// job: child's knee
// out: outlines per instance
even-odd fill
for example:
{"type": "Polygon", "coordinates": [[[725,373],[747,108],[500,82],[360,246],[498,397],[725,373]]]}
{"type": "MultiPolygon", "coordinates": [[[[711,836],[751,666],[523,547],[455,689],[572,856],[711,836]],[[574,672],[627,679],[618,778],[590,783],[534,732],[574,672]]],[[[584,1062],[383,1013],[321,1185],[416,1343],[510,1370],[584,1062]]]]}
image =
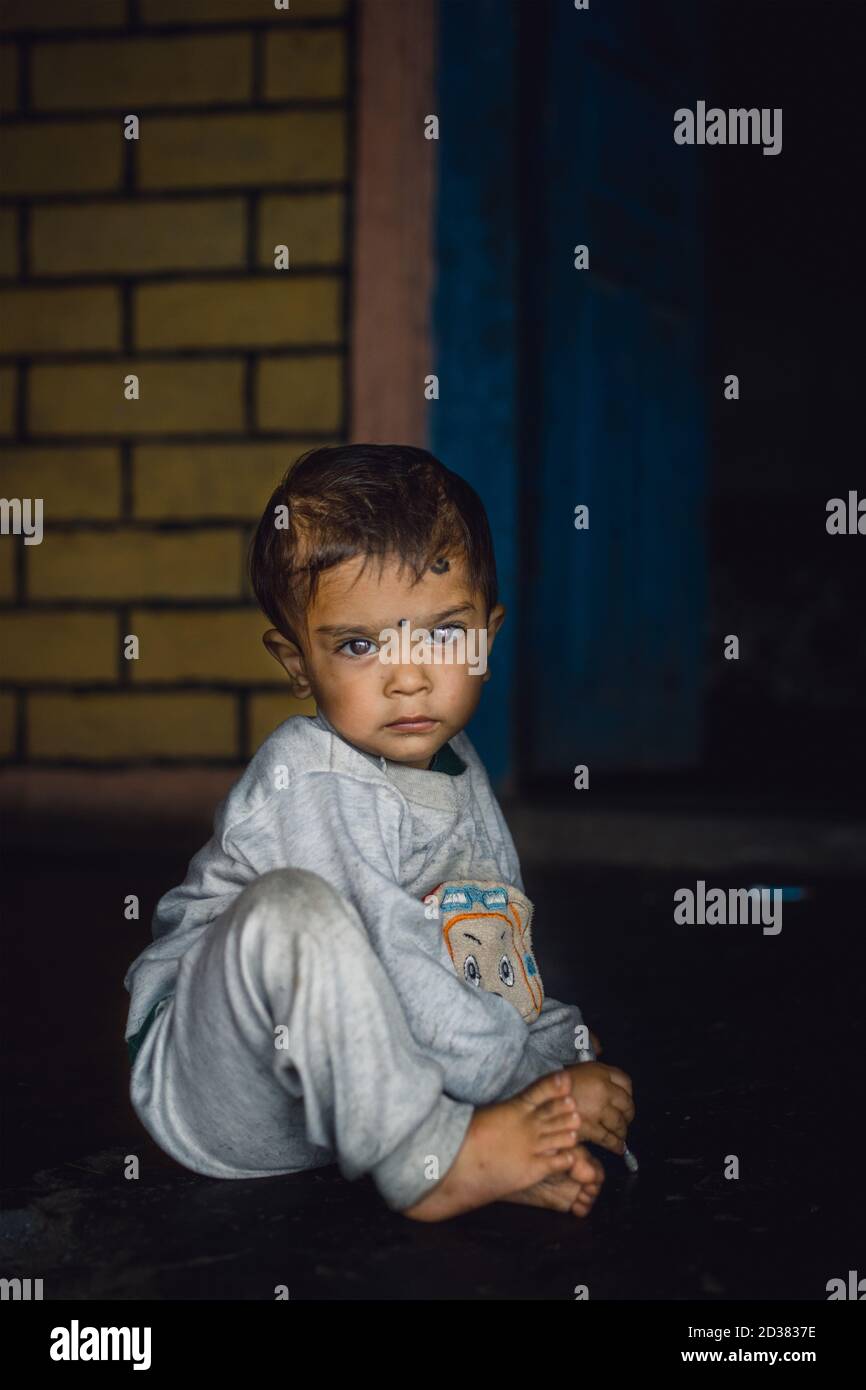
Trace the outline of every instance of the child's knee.
{"type": "Polygon", "coordinates": [[[351,904],[330,884],[318,874],[302,868],[287,868],[268,872],[246,887],[235,903],[234,922],[245,929],[261,933],[278,944],[291,936],[313,933],[322,941],[324,927],[332,934],[343,925],[358,926],[357,914],[351,904]]]}

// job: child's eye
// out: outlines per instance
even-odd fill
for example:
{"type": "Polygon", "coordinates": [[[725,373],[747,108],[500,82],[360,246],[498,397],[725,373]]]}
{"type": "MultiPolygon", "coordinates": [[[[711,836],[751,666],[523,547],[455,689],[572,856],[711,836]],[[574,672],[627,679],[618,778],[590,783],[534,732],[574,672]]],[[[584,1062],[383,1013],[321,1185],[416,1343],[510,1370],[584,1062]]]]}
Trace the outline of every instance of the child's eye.
{"type": "MultiPolygon", "coordinates": [[[[433,629],[432,633],[456,633],[465,630],[458,625],[445,625],[433,629]]],[[[445,638],[443,644],[448,641],[455,640],[452,638],[445,638]]]]}
{"type": "Polygon", "coordinates": [[[338,647],[337,651],[351,657],[362,657],[370,654],[371,650],[376,646],[372,639],[358,638],[356,639],[349,639],[338,647]],[[359,647],[367,649],[365,650],[358,650],[359,647]]]}

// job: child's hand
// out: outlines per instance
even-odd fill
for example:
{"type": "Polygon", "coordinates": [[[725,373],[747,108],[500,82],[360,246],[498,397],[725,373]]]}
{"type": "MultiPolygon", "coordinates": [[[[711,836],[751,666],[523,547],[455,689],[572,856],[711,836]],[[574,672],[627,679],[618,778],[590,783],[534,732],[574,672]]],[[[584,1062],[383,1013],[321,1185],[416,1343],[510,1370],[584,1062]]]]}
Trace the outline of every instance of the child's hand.
{"type": "Polygon", "coordinates": [[[635,1115],[630,1078],[619,1069],[597,1062],[588,1062],[565,1067],[570,1079],[571,1089],[581,1120],[579,1142],[591,1141],[621,1156],[625,1148],[627,1129],[635,1115]]]}
{"type": "Polygon", "coordinates": [[[594,1032],[589,1028],[589,1036],[592,1047],[597,1057],[601,1055],[603,1050],[600,1040],[594,1032]]]}

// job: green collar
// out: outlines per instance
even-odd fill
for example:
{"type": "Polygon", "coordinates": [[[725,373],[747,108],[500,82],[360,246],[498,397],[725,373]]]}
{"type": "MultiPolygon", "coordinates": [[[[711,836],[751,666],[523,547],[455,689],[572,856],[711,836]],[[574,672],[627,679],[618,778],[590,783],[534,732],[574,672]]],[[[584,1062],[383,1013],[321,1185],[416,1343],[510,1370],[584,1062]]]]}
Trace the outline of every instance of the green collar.
{"type": "Polygon", "coordinates": [[[460,775],[467,766],[451,747],[450,743],[446,743],[438,751],[427,769],[453,776],[460,775]]]}

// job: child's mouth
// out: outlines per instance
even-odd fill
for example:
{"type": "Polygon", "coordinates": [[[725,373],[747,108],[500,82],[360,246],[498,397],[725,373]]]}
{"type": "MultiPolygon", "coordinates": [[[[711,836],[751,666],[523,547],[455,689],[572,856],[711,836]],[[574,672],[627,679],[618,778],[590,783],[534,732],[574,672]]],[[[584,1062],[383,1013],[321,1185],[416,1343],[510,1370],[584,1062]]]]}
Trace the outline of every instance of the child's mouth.
{"type": "Polygon", "coordinates": [[[390,723],[384,727],[394,731],[403,732],[425,733],[430,731],[438,724],[438,720],[421,717],[409,717],[390,723]]]}

